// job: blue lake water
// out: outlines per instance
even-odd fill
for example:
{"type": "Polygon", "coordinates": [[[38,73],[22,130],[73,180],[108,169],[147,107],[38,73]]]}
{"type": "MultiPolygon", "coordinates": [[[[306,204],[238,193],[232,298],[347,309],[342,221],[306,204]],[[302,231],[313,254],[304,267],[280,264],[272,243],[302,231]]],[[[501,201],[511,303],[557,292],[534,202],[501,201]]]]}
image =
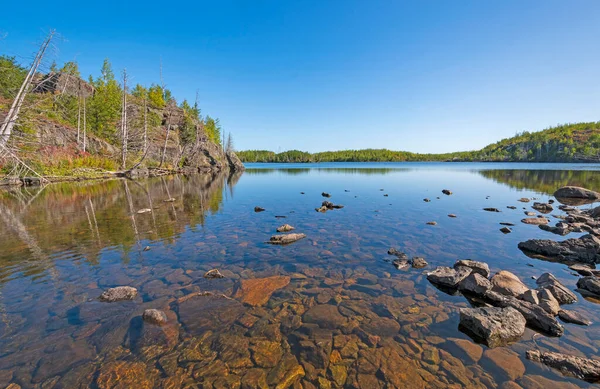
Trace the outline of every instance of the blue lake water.
{"type": "MultiPolygon", "coordinates": [[[[522,196],[547,202],[556,188],[569,184],[600,190],[600,165],[564,164],[401,163],[334,163],[326,164],[248,164],[245,173],[232,176],[172,176],[136,181],[118,180],[55,184],[42,188],[17,188],[0,191],[0,388],[14,382],[24,388],[178,388],[347,387],[352,388],[499,387],[509,381],[530,389],[545,386],[550,382],[572,388],[590,386],[524,359],[526,350],[538,348],[589,357],[597,355],[600,344],[599,325],[583,327],[565,323],[565,336],[552,339],[529,329],[519,343],[492,350],[476,344],[458,329],[458,309],[469,306],[463,295],[448,295],[429,284],[424,273],[466,258],[487,262],[493,272],[509,269],[534,289],[534,278],[549,270],[573,291],[578,278],[564,265],[527,257],[516,247],[519,242],[532,238],[565,239],[521,222],[532,203],[517,202],[522,196]],[[429,261],[426,269],[395,269],[387,252],[391,247],[429,261]],[[285,247],[265,243],[284,222],[308,237],[285,247]],[[125,285],[139,289],[134,301],[103,303],[97,299],[106,288],[125,285]],[[167,313],[167,325],[160,327],[143,322],[140,315],[150,307],[167,313]],[[344,205],[343,209],[315,212],[323,200],[344,205]],[[204,279],[204,272],[216,268],[226,277],[215,280],[204,279]],[[500,222],[514,223],[511,234],[502,234],[500,222]],[[502,212],[485,212],[485,207],[495,207],[502,212]],[[265,208],[265,212],[253,212],[256,205],[265,208]],[[454,192],[449,196],[442,194],[442,188],[454,192]]],[[[595,301],[582,299],[568,308],[584,313],[597,323],[600,315],[595,301]]]]}

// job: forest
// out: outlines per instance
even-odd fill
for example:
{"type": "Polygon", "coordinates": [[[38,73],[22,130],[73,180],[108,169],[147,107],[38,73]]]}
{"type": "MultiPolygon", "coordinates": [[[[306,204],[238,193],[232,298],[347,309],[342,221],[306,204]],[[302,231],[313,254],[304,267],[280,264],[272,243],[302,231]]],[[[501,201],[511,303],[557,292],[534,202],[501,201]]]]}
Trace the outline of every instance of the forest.
{"type": "Polygon", "coordinates": [[[249,150],[237,152],[238,157],[244,162],[308,163],[313,162],[389,162],[434,161],[533,162],[600,162],[600,122],[579,123],[559,125],[537,132],[523,132],[513,137],[501,140],[480,150],[439,154],[421,154],[404,151],[393,151],[385,149],[370,149],[333,151],[310,153],[297,150],[293,150],[277,153],[265,150],[249,150]]]}

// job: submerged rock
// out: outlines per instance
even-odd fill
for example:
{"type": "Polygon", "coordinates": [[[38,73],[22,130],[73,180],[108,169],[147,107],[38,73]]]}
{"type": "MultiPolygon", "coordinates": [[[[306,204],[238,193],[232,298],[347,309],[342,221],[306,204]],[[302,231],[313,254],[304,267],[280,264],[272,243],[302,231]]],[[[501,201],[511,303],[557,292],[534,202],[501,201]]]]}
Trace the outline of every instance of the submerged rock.
{"type": "Polygon", "coordinates": [[[478,273],[484,277],[488,278],[490,274],[490,270],[488,264],[483,262],[470,260],[469,258],[464,260],[458,260],[454,265],[454,269],[458,270],[461,267],[466,267],[471,269],[474,273],[478,273]]]}
{"type": "Polygon", "coordinates": [[[521,198],[517,201],[525,203],[529,203],[530,201],[530,199],[528,198],[521,198]]]}
{"type": "Polygon", "coordinates": [[[259,306],[264,305],[275,291],[287,286],[290,282],[290,276],[272,276],[272,277],[248,279],[241,280],[233,297],[240,299],[241,303],[242,302],[252,306],[259,306]]]}
{"type": "Polygon", "coordinates": [[[490,289],[484,296],[492,305],[500,307],[512,307],[521,313],[525,318],[529,326],[537,329],[551,336],[562,336],[564,332],[563,326],[551,315],[539,306],[526,301],[520,300],[512,296],[505,296],[490,289]]]}
{"type": "Polygon", "coordinates": [[[274,235],[273,235],[267,243],[280,245],[284,245],[292,243],[307,237],[304,233],[290,233],[292,234],[274,235]]]}
{"type": "Polygon", "coordinates": [[[403,252],[402,252],[395,248],[391,248],[387,251],[389,255],[393,255],[399,258],[408,260],[408,255],[403,252]]]}
{"type": "Polygon", "coordinates": [[[494,291],[506,295],[517,297],[521,296],[524,293],[530,289],[521,282],[521,281],[517,276],[510,272],[503,270],[494,275],[491,279],[492,289],[494,291]]]}
{"type": "Polygon", "coordinates": [[[224,274],[223,276],[218,269],[211,269],[204,274],[204,278],[211,279],[219,279],[224,278],[224,274]]]}
{"type": "Polygon", "coordinates": [[[120,286],[118,287],[110,288],[102,293],[99,297],[100,301],[109,302],[114,302],[134,299],[137,295],[138,292],[136,288],[131,287],[127,286],[120,286]]]}
{"type": "Polygon", "coordinates": [[[284,224],[276,229],[277,232],[287,232],[291,231],[295,229],[294,227],[288,224],[284,224]]]}
{"type": "Polygon", "coordinates": [[[574,311],[568,310],[560,310],[558,313],[559,318],[564,321],[570,323],[581,325],[589,326],[593,322],[586,317],[574,311]]]}
{"type": "Polygon", "coordinates": [[[592,235],[588,234],[578,238],[573,238],[560,242],[549,240],[532,239],[524,242],[520,242],[518,246],[522,251],[541,255],[554,258],[560,261],[571,261],[592,264],[600,262],[600,239],[592,235]]]}
{"type": "Polygon", "coordinates": [[[520,312],[511,307],[504,308],[488,307],[482,308],[464,308],[460,309],[460,320],[459,329],[466,333],[477,341],[485,344],[491,348],[508,345],[506,344],[519,340],[523,335],[525,330],[526,320],[520,312]]]}
{"type": "Polygon", "coordinates": [[[539,362],[558,370],[564,375],[591,382],[600,382],[600,361],[592,359],[585,358],[552,352],[541,352],[537,350],[531,350],[526,353],[527,359],[539,362]]]}
{"type": "Polygon", "coordinates": [[[437,225],[437,222],[433,221],[430,221],[425,224],[430,225],[434,226],[437,225]]]}
{"type": "Polygon", "coordinates": [[[471,269],[466,267],[461,267],[457,270],[447,267],[437,267],[434,271],[427,274],[427,279],[431,282],[435,284],[445,287],[457,289],[459,283],[467,277],[471,273],[471,269]]]}
{"type": "Polygon", "coordinates": [[[164,325],[167,321],[167,315],[163,311],[155,309],[146,309],[143,314],[142,316],[143,320],[152,324],[159,325],[164,325]]]}

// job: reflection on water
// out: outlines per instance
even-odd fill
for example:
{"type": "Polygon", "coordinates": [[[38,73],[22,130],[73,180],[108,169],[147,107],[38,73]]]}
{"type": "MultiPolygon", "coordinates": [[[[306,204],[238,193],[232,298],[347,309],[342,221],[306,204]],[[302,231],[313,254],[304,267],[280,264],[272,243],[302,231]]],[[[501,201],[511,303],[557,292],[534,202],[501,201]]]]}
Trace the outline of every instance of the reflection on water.
{"type": "MultiPolygon", "coordinates": [[[[464,387],[497,388],[515,382],[525,388],[551,387],[560,383],[572,388],[589,386],[585,383],[563,377],[524,358],[526,349],[538,348],[589,357],[597,354],[600,343],[598,324],[583,328],[568,324],[563,338],[549,338],[528,330],[520,342],[508,347],[491,350],[476,344],[458,330],[458,310],[469,305],[460,295],[449,296],[430,285],[423,272],[467,257],[488,262],[493,271],[510,269],[532,288],[532,278],[550,270],[573,290],[576,280],[563,265],[529,259],[516,248],[521,239],[549,237],[546,231],[519,224],[523,205],[516,199],[550,193],[565,183],[595,185],[598,171],[491,170],[489,164],[383,166],[376,164],[340,164],[316,169],[299,164],[280,169],[249,168],[243,176],[175,176],[136,181],[118,180],[50,185],[43,188],[17,188],[0,194],[0,388],[14,382],[24,388],[338,388],[387,388],[464,387]],[[396,270],[386,252],[392,246],[412,256],[426,256],[430,268],[396,270]],[[265,242],[283,222],[291,224],[308,238],[282,248],[265,242]],[[105,289],[122,285],[136,287],[140,293],[134,301],[103,303],[96,299],[105,289]],[[148,307],[165,311],[167,324],[161,327],[145,323],[140,316],[148,307]],[[322,214],[313,210],[321,204],[323,190],[332,194],[332,201],[346,207],[322,214]],[[512,234],[504,235],[498,231],[500,221],[517,223],[512,234]],[[205,271],[218,268],[224,279],[204,279],[205,271]],[[489,205],[504,210],[498,214],[480,211],[489,205]],[[453,190],[453,196],[441,195],[443,187],[453,190]],[[254,213],[256,205],[266,208],[266,212],[254,213]],[[425,225],[435,219],[437,226],[425,225]]],[[[569,308],[586,313],[599,322],[596,304],[583,299],[569,308]]]]}

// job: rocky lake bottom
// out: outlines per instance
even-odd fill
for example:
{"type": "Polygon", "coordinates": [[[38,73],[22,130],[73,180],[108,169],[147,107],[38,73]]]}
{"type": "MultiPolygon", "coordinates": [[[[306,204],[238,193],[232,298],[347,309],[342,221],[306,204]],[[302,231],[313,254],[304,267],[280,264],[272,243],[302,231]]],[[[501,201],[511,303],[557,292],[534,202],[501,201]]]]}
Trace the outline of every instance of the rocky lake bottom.
{"type": "Polygon", "coordinates": [[[594,387],[599,366],[592,364],[600,350],[600,298],[581,279],[595,280],[594,259],[600,252],[587,250],[589,269],[570,268],[576,261],[553,257],[534,244],[527,245],[539,252],[521,251],[518,244],[534,239],[561,241],[596,235],[594,201],[564,207],[552,196],[555,190],[568,184],[600,191],[600,165],[551,164],[415,163],[381,164],[340,163],[309,165],[248,165],[244,174],[222,175],[169,176],[136,181],[120,180],[53,184],[0,190],[0,388],[23,388],[471,388],[532,389],[594,387]],[[516,312],[501,311],[516,325],[524,315],[522,332],[508,340],[480,339],[459,326],[467,308],[506,309],[511,290],[499,296],[473,296],[457,285],[468,276],[497,287],[505,271],[519,278],[517,288],[540,297],[535,306],[543,306],[545,272],[577,299],[554,307],[586,320],[586,326],[569,322],[556,312],[545,319],[552,329],[541,329],[518,302],[516,312]],[[571,366],[563,371],[542,360],[546,352],[592,360],[587,377],[578,377],[571,366]],[[468,259],[487,264],[489,271],[484,280],[469,267],[463,278],[455,262],[468,259]],[[289,245],[272,240],[273,235],[298,234],[289,245]],[[548,222],[521,222],[542,215],[548,222]]]}

